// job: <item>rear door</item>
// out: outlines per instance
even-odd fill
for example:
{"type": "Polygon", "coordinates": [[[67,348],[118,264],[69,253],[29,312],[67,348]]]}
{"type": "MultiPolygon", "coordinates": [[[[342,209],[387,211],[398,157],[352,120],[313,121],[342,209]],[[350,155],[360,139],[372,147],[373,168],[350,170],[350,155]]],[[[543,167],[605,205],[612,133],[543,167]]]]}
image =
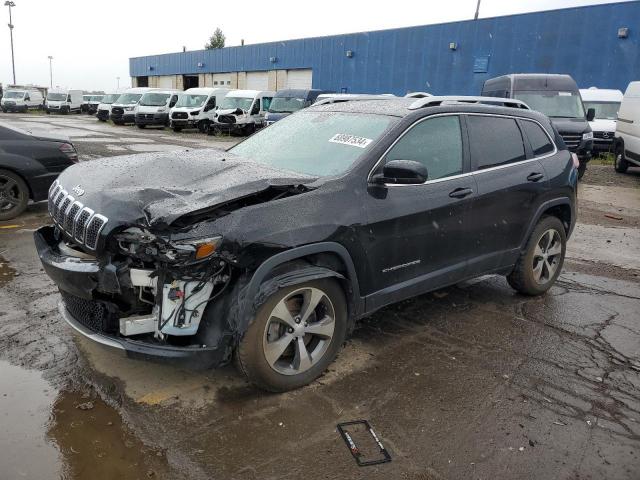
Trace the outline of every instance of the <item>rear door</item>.
{"type": "MultiPolygon", "coordinates": [[[[506,116],[474,114],[467,114],[466,119],[472,168],[477,182],[478,193],[472,205],[467,234],[473,247],[473,257],[469,262],[468,275],[476,275],[497,270],[513,264],[518,257],[520,244],[528,226],[548,186],[548,180],[542,165],[534,155],[527,139],[521,131],[532,126],[538,128],[539,124],[506,116]]],[[[556,149],[547,137],[542,133],[552,154],[556,149]]],[[[543,142],[537,147],[541,153],[546,150],[543,142]]]]}
{"type": "Polygon", "coordinates": [[[371,186],[368,191],[369,197],[366,203],[368,220],[367,230],[368,238],[367,252],[372,276],[363,282],[366,290],[375,292],[367,300],[367,309],[373,309],[460,280],[464,274],[468,252],[465,240],[468,210],[476,192],[475,180],[469,171],[469,165],[460,116],[453,114],[427,118],[416,123],[405,132],[387,152],[373,173],[378,173],[386,162],[393,160],[413,160],[425,164],[428,174],[427,182],[417,185],[389,185],[385,187],[371,186]]]}

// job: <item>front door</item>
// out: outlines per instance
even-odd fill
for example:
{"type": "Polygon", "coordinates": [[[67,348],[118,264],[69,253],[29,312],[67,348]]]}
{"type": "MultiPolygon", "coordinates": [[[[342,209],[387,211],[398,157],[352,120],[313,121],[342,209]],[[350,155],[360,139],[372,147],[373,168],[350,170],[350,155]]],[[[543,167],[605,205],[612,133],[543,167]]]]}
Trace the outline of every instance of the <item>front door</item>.
{"type": "Polygon", "coordinates": [[[469,207],[476,193],[475,181],[468,171],[460,118],[457,114],[427,118],[413,125],[387,152],[374,173],[378,173],[386,162],[393,160],[412,160],[422,162],[427,168],[427,182],[419,185],[402,185],[370,186],[368,190],[367,209],[368,222],[365,238],[365,246],[372,275],[360,284],[367,297],[367,310],[374,309],[446,284],[454,283],[464,274],[467,251],[464,238],[469,207]]]}

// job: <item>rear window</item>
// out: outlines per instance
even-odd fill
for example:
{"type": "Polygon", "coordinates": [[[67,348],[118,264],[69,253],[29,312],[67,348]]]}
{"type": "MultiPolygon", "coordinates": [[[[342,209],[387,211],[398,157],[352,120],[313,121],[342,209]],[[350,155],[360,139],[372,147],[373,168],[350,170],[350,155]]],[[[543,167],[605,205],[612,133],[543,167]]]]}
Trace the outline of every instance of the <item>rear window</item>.
{"type": "Polygon", "coordinates": [[[389,127],[397,122],[398,118],[381,115],[345,113],[341,112],[308,112],[302,111],[289,116],[262,130],[230,150],[234,154],[247,158],[256,162],[276,168],[318,177],[338,175],[350,168],[364,153],[368,151],[389,127]]]}
{"type": "Polygon", "coordinates": [[[540,125],[531,121],[522,120],[521,123],[523,130],[531,145],[534,156],[541,156],[553,152],[554,147],[551,141],[540,125]]]}
{"type": "Polygon", "coordinates": [[[515,120],[510,118],[469,115],[467,119],[471,152],[472,158],[476,161],[478,170],[525,160],[526,156],[521,132],[515,120]]]}

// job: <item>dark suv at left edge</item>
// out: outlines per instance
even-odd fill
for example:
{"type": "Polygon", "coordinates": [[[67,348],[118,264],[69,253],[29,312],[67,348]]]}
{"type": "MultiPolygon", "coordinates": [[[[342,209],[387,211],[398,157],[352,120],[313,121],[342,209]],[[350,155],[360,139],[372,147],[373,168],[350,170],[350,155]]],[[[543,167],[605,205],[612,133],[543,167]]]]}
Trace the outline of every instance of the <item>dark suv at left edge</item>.
{"type": "Polygon", "coordinates": [[[60,312],[70,325],[85,336],[139,358],[153,358],[208,367],[235,360],[240,370],[256,385],[276,392],[306,385],[321,374],[338,353],[354,321],[392,303],[487,273],[505,274],[511,286],[526,295],[540,295],[549,289],[561,272],[567,240],[576,220],[577,158],[569,152],[548,118],[516,100],[499,99],[431,97],[422,99],[386,99],[316,105],[285,118],[230,149],[135,155],[93,161],[67,169],[49,191],[49,208],[54,224],[35,231],[35,243],[44,268],[61,290],[60,312]]]}
{"type": "Polygon", "coordinates": [[[78,161],[77,151],[67,137],[55,137],[50,134],[39,134],[17,128],[0,122],[0,221],[14,218],[21,214],[27,207],[29,200],[38,202],[47,198],[48,189],[62,171],[78,161]]]}

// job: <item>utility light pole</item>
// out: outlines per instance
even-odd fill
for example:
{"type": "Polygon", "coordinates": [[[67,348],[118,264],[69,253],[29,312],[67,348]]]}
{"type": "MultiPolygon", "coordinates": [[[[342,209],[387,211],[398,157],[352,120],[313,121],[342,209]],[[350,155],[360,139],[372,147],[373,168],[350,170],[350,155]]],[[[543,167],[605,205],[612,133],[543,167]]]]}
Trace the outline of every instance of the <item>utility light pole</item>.
{"type": "Polygon", "coordinates": [[[481,3],[481,0],[478,0],[477,2],[477,6],[474,18],[474,20],[477,20],[479,16],[480,7],[481,3]]]}
{"type": "Polygon", "coordinates": [[[13,30],[14,26],[12,22],[11,8],[17,5],[11,0],[6,0],[4,5],[9,7],[9,22],[8,26],[10,30],[11,46],[12,67],[13,75],[13,83],[16,84],[15,66],[14,57],[13,34],[13,30]]]}
{"type": "Polygon", "coordinates": [[[117,89],[119,89],[119,85],[120,77],[116,77],[117,81],[117,89]]]}
{"type": "Polygon", "coordinates": [[[50,67],[50,88],[53,88],[52,75],[52,64],[53,56],[48,56],[50,67]]]}

